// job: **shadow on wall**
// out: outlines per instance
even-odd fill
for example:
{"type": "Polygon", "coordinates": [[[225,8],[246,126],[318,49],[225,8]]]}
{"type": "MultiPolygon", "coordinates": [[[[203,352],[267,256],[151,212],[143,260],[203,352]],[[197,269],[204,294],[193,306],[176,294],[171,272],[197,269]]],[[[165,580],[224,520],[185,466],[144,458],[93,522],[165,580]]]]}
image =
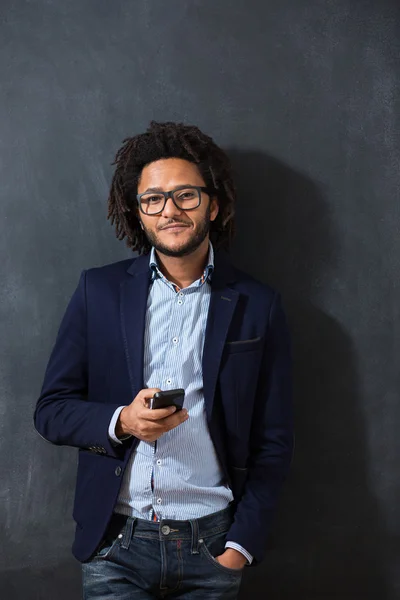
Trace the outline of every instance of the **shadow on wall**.
{"type": "Polygon", "coordinates": [[[234,165],[238,190],[237,235],[232,254],[236,265],[281,291],[288,316],[293,338],[295,392],[296,446],[291,475],[286,485],[265,561],[259,568],[246,570],[241,597],[272,600],[373,599],[385,600],[389,598],[384,575],[386,536],[377,503],[368,487],[365,430],[356,366],[356,356],[352,341],[338,322],[313,305],[321,289],[329,296],[329,273],[334,264],[337,245],[323,194],[312,181],[278,161],[258,152],[244,152],[228,151],[234,165]]]}

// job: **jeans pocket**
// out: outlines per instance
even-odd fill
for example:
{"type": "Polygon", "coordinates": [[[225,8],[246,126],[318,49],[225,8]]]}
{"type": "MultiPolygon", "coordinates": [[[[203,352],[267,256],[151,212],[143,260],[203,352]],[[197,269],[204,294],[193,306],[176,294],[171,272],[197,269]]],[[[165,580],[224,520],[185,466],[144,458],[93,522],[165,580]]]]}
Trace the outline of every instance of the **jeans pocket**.
{"type": "Polygon", "coordinates": [[[221,572],[232,577],[241,577],[244,569],[232,569],[224,566],[217,561],[216,557],[224,553],[225,549],[226,535],[226,531],[209,536],[202,538],[204,539],[199,540],[200,550],[205,559],[221,572]]]}
{"type": "Polygon", "coordinates": [[[110,560],[115,554],[119,547],[125,531],[125,526],[118,532],[112,531],[114,532],[107,531],[102,541],[98,547],[92,559],[110,560]]]}
{"type": "Polygon", "coordinates": [[[104,560],[109,559],[116,549],[120,540],[118,537],[111,541],[109,540],[104,540],[100,545],[93,558],[100,559],[104,560]]]}

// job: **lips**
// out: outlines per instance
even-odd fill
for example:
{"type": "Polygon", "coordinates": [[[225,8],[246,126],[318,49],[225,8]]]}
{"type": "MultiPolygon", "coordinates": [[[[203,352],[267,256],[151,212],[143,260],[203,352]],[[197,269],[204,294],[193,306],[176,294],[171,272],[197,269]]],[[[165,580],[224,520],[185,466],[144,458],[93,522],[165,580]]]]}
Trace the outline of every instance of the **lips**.
{"type": "Polygon", "coordinates": [[[175,225],[173,225],[162,228],[162,230],[181,229],[185,228],[188,226],[177,224],[175,225]]]}

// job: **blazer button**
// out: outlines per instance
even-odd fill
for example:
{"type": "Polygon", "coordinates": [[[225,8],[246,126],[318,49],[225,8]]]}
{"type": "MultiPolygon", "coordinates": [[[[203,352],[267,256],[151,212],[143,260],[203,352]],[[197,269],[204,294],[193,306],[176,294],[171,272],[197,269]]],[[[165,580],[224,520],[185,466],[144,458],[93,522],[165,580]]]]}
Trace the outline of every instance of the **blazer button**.
{"type": "Polygon", "coordinates": [[[115,471],[115,475],[118,476],[120,476],[122,470],[120,466],[116,467],[115,471]]]}

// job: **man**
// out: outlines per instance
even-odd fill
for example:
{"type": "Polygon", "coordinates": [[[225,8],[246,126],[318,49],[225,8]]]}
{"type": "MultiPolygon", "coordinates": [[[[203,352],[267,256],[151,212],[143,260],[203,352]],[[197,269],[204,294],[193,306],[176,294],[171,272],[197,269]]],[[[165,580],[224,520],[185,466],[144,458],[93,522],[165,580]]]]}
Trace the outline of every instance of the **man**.
{"type": "MultiPolygon", "coordinates": [[[[277,499],[291,461],[293,445],[289,338],[278,293],[232,266],[226,251],[233,235],[235,194],[229,160],[223,151],[195,126],[152,122],[146,133],[125,140],[115,159],[116,168],[109,197],[109,215],[117,233],[139,257],[83,272],[60,327],[35,413],[35,427],[51,443],[79,447],[79,462],[73,516],[77,524],[73,555],[82,562],[84,598],[90,600],[141,598],[236,599],[245,565],[258,563],[263,557],[277,499]],[[149,401],[157,390],[185,389],[184,410],[149,408],[149,401]]],[[[244,200],[254,208],[252,197],[244,200]]],[[[257,209],[268,211],[262,202],[257,209]]]]}

